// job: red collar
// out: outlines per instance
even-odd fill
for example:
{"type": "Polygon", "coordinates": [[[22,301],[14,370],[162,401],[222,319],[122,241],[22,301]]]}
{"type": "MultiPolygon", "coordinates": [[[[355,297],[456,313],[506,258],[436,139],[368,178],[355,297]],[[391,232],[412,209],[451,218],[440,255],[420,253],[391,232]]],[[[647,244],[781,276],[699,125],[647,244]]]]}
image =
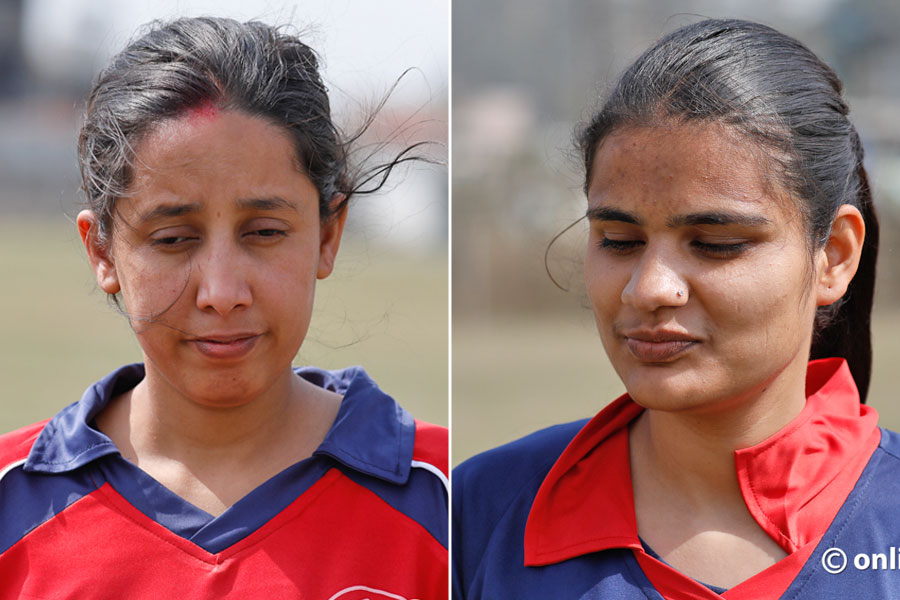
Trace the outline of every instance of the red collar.
{"type": "MultiPolygon", "coordinates": [[[[810,362],[807,373],[807,402],[803,411],[784,428],[758,445],[735,451],[736,470],[744,499],[755,521],[790,555],[781,562],[728,591],[727,598],[744,598],[742,591],[766,590],[768,596],[778,588],[785,590],[839,510],[881,439],[875,409],[859,404],[858,393],[844,359],[827,359],[810,362]]],[[[630,548],[635,550],[642,568],[661,593],[672,584],[686,592],[685,580],[697,585],[696,595],[678,597],[717,598],[711,591],[644,554],[637,532],[629,461],[628,426],[643,410],[625,394],[594,417],[573,439],[546,476],[531,507],[526,526],[524,545],[526,566],[548,565],[592,552],[613,548],[630,548]]]]}

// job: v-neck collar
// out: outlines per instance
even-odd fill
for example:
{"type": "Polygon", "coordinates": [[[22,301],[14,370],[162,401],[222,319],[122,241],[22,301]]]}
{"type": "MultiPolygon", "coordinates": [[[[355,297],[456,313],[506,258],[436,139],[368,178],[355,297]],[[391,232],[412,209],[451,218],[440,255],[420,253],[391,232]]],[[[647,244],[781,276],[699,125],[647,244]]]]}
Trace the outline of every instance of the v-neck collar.
{"type": "Polygon", "coordinates": [[[99,474],[98,487],[104,480],[137,510],[179,536],[211,552],[220,551],[257,530],[319,480],[334,465],[399,486],[405,484],[410,476],[415,436],[415,423],[412,417],[377,386],[361,367],[332,371],[308,367],[295,369],[296,374],[316,385],[342,395],[343,399],[334,422],[312,457],[299,461],[254,489],[219,516],[214,517],[175,494],[138,467],[123,458],[110,438],[92,426],[95,418],[112,399],[137,385],[144,377],[144,365],[134,364],[120,368],[89,388],[80,401],[68,406],[48,422],[31,448],[24,466],[25,471],[48,474],[66,473],[83,468],[96,468],[99,474]]]}
{"type": "MultiPolygon", "coordinates": [[[[360,366],[332,371],[309,367],[295,369],[296,374],[316,385],[340,394],[344,397],[335,420],[315,454],[328,456],[357,471],[396,484],[404,484],[409,476],[415,433],[414,419],[380,389],[360,366]],[[372,444],[371,439],[377,439],[382,443],[372,444]]],[[[76,469],[105,455],[118,453],[118,449],[108,436],[91,426],[94,419],[112,399],[137,385],[145,377],[143,364],[133,364],[118,369],[90,387],[80,401],[66,407],[47,424],[33,445],[24,467],[26,471],[46,473],[61,473],[76,469]]]]}
{"type": "MultiPolygon", "coordinates": [[[[829,359],[810,362],[807,375],[807,404],[801,413],[785,427],[758,445],[735,452],[735,466],[744,499],[755,521],[788,553],[788,557],[725,593],[727,598],[744,598],[741,589],[785,589],[804,563],[846,499],[881,439],[875,409],[861,404],[845,360],[829,359]]],[[[624,394],[581,428],[545,477],[529,512],[524,538],[525,566],[549,565],[589,553],[614,548],[632,548],[641,567],[657,589],[691,589],[697,598],[719,597],[711,591],[646,554],[638,539],[629,458],[628,425],[644,410],[624,394]]]]}

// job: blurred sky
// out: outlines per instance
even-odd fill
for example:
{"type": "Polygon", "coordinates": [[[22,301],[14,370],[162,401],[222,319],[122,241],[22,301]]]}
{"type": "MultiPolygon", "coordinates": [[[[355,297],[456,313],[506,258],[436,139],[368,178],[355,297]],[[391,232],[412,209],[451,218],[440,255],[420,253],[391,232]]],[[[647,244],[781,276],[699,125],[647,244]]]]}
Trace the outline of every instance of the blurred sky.
{"type": "MultiPolygon", "coordinates": [[[[26,94],[8,98],[0,108],[0,158],[10,158],[0,164],[0,213],[43,210],[52,213],[73,205],[78,179],[72,152],[83,102],[97,73],[152,21],[203,15],[231,17],[241,21],[258,20],[275,26],[292,25],[303,40],[318,52],[335,120],[348,134],[354,132],[390,90],[388,107],[380,113],[361,149],[372,140],[383,141],[402,131],[396,146],[423,140],[433,142],[425,152],[438,161],[445,161],[449,102],[449,0],[169,0],[23,0],[21,19],[22,53],[29,84],[21,87],[26,94]]],[[[382,194],[355,201],[348,231],[363,231],[365,239],[392,246],[423,248],[446,253],[448,211],[447,170],[442,166],[431,167],[419,164],[397,174],[382,194]]]]}
{"type": "Polygon", "coordinates": [[[103,66],[111,55],[123,47],[141,25],[155,19],[205,15],[228,16],[241,20],[258,19],[273,25],[291,23],[308,32],[304,37],[325,59],[325,78],[332,85],[350,94],[371,94],[376,83],[380,90],[386,82],[393,82],[406,68],[415,67],[422,71],[422,77],[410,78],[398,92],[403,99],[415,102],[425,98],[446,96],[449,15],[448,0],[382,0],[375,2],[352,0],[152,0],[26,0],[23,21],[26,58],[36,70],[48,77],[83,77],[86,69],[93,74],[103,66]]]}

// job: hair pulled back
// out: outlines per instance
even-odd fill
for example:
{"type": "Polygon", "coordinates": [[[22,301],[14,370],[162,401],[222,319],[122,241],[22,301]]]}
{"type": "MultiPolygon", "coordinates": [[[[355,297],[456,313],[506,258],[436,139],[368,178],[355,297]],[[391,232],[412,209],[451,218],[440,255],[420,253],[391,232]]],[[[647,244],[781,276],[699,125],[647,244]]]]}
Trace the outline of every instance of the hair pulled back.
{"type": "Polygon", "coordinates": [[[858,134],[847,117],[849,108],[841,96],[842,85],[836,74],[803,44],[769,27],[741,20],[705,20],[679,29],[657,41],[622,74],[606,100],[578,135],[586,175],[585,191],[590,183],[595,152],[600,142],[613,131],[626,126],[649,126],[666,123],[716,123],[725,125],[757,145],[771,161],[784,189],[790,193],[803,215],[811,251],[816,251],[827,242],[835,214],[844,203],[857,207],[864,217],[866,234],[859,268],[844,297],[833,305],[818,308],[810,358],[837,356],[846,358],[864,403],[868,389],[871,369],[871,344],[870,325],[878,241],[878,227],[858,134]]]}
{"type": "Polygon", "coordinates": [[[201,17],[153,23],[149,31],[118,54],[100,74],[91,92],[78,144],[83,189],[90,207],[98,217],[98,240],[107,242],[112,229],[116,201],[129,193],[137,144],[163,120],[179,116],[183,111],[209,104],[224,110],[236,110],[262,118],[283,128],[289,134],[296,151],[298,162],[318,191],[320,218],[326,220],[342,210],[353,194],[374,192],[382,186],[393,167],[408,160],[429,160],[409,154],[418,144],[406,148],[388,162],[353,171],[348,164],[349,147],[363,132],[345,138],[331,119],[328,91],[320,76],[317,54],[299,39],[261,22],[240,23],[232,19],[201,17]],[[344,195],[339,203],[332,202],[337,193],[344,195]],[[374,180],[375,184],[363,191],[362,186],[374,180]]]}

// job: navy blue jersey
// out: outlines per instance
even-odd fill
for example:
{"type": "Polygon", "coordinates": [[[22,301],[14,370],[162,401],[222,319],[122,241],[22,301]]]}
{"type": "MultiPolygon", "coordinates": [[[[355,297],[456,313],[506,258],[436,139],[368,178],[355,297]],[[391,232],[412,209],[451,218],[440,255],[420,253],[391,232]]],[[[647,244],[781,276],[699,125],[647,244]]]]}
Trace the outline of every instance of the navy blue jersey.
{"type": "Polygon", "coordinates": [[[83,598],[94,597],[125,598],[344,598],[445,598],[447,593],[447,562],[446,429],[413,420],[358,367],[333,372],[310,368],[296,370],[299,376],[344,396],[336,420],[314,455],[280,472],[216,518],[183,500],[120,455],[112,441],[92,425],[95,416],[114,397],[135,386],[145,374],[140,364],[121,368],[90,388],[79,402],[64,409],[52,420],[0,437],[0,598],[83,598]]]}
{"type": "Polygon", "coordinates": [[[627,469],[627,425],[641,410],[629,401],[619,401],[593,419],[552,427],[470,459],[453,471],[453,597],[458,600],[517,599],[716,599],[742,600],[848,598],[900,598],[900,519],[896,519],[900,487],[900,436],[877,428],[873,409],[860,405],[845,364],[835,361],[822,361],[810,367],[822,387],[812,386],[805,411],[775,436],[752,449],[737,451],[736,468],[753,482],[761,482],[759,504],[749,509],[789,554],[785,559],[722,594],[672,569],[647,552],[637,535],[630,478],[622,485],[627,469]],[[788,492],[783,482],[805,469],[804,489],[788,492]],[[614,433],[592,438],[605,425],[614,433]]]}

